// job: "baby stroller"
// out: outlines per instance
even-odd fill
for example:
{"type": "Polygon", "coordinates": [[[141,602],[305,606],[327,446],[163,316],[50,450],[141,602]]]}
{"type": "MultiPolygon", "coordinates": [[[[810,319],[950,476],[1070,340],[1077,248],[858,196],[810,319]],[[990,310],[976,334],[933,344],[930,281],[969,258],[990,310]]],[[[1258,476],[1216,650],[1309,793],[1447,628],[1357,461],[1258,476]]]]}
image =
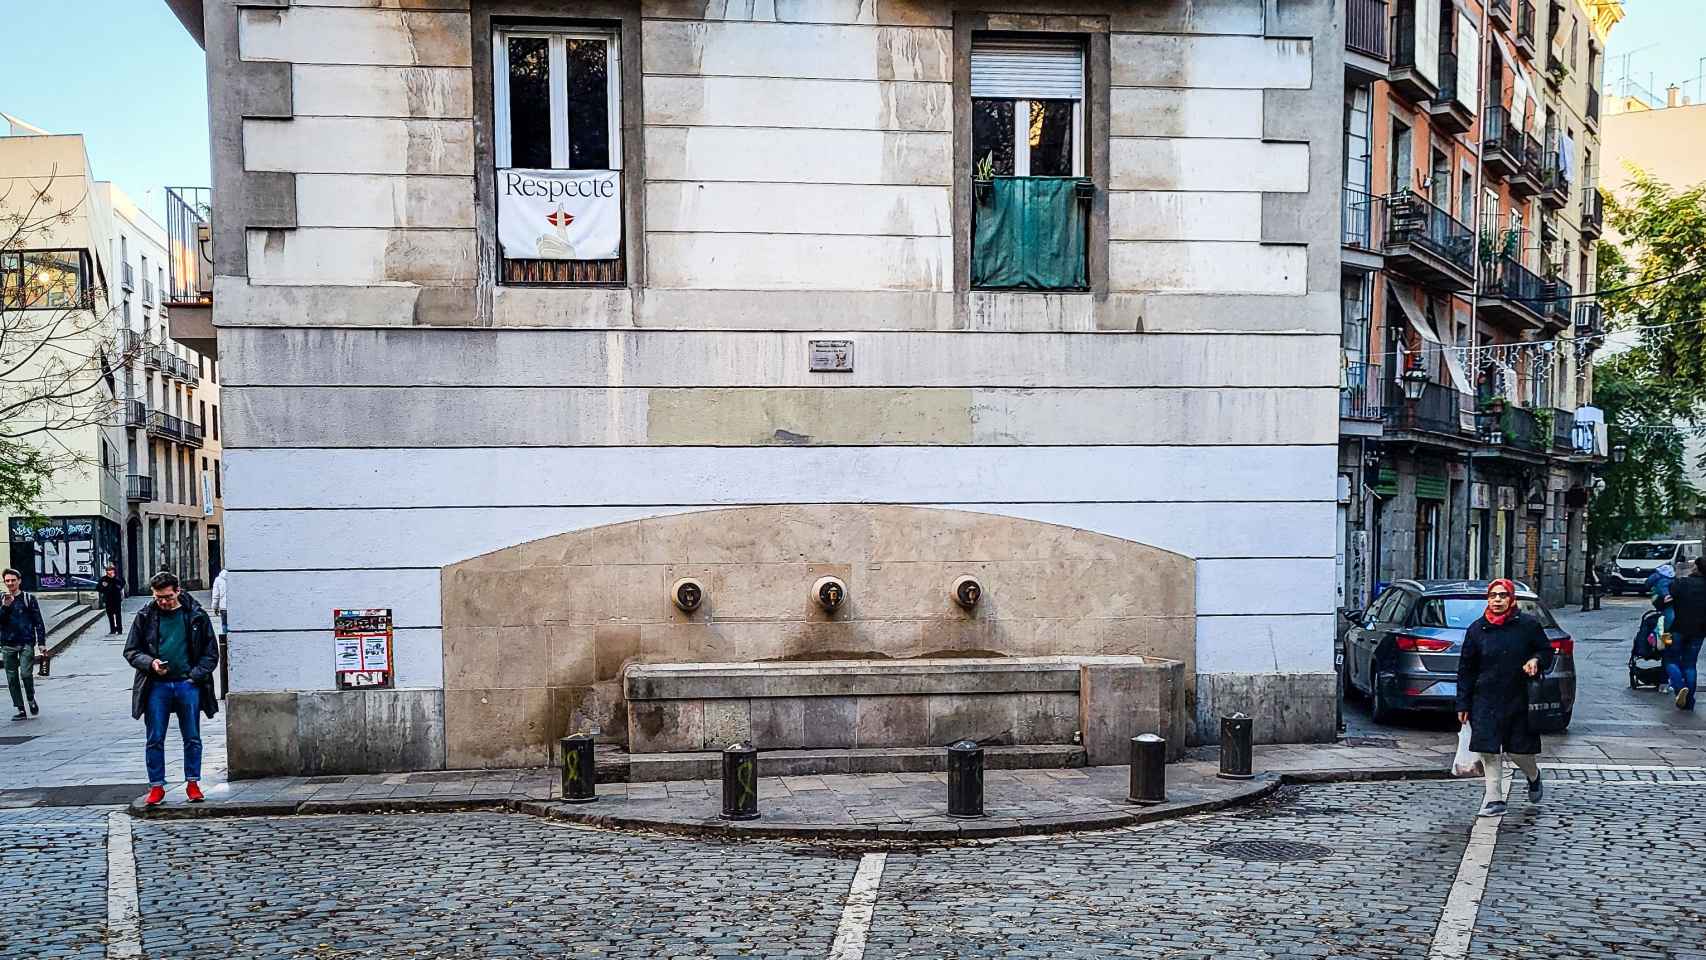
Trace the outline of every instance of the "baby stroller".
{"type": "Polygon", "coordinates": [[[1637,689],[1644,687],[1659,688],[1667,682],[1666,672],[1662,663],[1662,649],[1658,646],[1663,614],[1658,610],[1650,610],[1643,617],[1634,639],[1628,666],[1630,688],[1637,689]]]}

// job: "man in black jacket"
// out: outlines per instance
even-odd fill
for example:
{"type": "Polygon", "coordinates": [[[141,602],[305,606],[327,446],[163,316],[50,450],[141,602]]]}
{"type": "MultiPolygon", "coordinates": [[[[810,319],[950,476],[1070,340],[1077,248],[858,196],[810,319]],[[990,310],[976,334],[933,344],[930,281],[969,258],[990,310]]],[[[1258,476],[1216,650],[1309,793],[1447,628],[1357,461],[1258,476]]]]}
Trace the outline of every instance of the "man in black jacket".
{"type": "Polygon", "coordinates": [[[124,583],[117,575],[116,565],[108,564],[105,569],[105,574],[98,582],[97,589],[109,622],[109,637],[123,634],[121,610],[124,593],[124,583]]]}
{"type": "Polygon", "coordinates": [[[1691,575],[1678,577],[1671,582],[1668,594],[1661,598],[1656,605],[1673,608],[1675,616],[1672,627],[1673,644],[1666,652],[1664,663],[1672,688],[1676,690],[1676,707],[1685,710],[1694,710],[1698,660],[1706,634],[1706,556],[1697,560],[1691,575]]]}
{"type": "Polygon", "coordinates": [[[205,797],[199,787],[202,745],[199,733],[200,713],[212,717],[218,712],[212,677],[219,663],[217,639],[207,613],[189,594],[180,592],[177,576],[163,571],[149,581],[154,599],[134,619],[123,654],[134,669],[132,717],[144,718],[147,732],[145,759],[150,785],[145,803],[151,807],[163,801],[165,792],[164,742],[170,718],[175,714],[183,741],[186,795],[190,802],[200,802],[205,797]]]}
{"type": "Polygon", "coordinates": [[[4,589],[0,596],[0,659],[3,663],[9,694],[18,712],[10,719],[21,722],[41,712],[35,698],[32,667],[37,657],[46,656],[46,627],[35,595],[21,591],[21,576],[17,570],[7,569],[0,574],[4,589]]]}

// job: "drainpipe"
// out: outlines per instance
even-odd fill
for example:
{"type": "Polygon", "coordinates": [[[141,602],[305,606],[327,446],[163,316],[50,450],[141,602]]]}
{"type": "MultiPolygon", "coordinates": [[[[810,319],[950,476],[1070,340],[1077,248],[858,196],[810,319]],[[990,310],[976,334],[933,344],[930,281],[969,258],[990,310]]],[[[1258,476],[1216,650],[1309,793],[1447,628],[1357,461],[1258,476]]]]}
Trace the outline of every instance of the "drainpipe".
{"type": "MultiPolygon", "coordinates": [[[[1488,52],[1494,44],[1489,30],[1488,3],[1483,1],[1480,20],[1475,91],[1476,126],[1481,135],[1473,138],[1474,170],[1472,208],[1475,223],[1471,225],[1473,256],[1473,282],[1470,299],[1469,345],[1471,349],[1478,345],[1478,302],[1482,281],[1482,258],[1480,254],[1480,233],[1486,215],[1482,207],[1485,179],[1483,157],[1486,89],[1484,81],[1491,58],[1488,52]]],[[[1465,540],[1465,578],[1472,567],[1467,534],[1472,518],[1473,452],[1471,448],[1465,484],[1465,510],[1463,528],[1465,540]]],[[[1473,378],[1475,374],[1465,362],[1465,375],[1472,378],[1470,397],[1475,398],[1473,378]]],[[[1517,16],[1518,7],[1513,3],[1512,16],[1517,16]]],[[[1447,519],[1449,532],[1449,509],[1447,519]]]]}

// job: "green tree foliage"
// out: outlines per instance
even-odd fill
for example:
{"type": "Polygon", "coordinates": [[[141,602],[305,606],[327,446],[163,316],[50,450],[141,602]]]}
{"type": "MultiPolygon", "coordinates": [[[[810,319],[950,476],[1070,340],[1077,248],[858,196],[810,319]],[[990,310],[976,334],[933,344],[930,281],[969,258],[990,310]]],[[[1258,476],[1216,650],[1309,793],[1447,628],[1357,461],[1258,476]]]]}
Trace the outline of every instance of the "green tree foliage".
{"type": "Polygon", "coordinates": [[[1701,494],[1690,481],[1685,445],[1690,433],[1699,430],[1706,405],[1706,324],[1694,322],[1706,317],[1706,231],[1706,185],[1678,191],[1637,171],[1622,202],[1608,201],[1607,217],[1626,245],[1598,244],[1597,255],[1599,299],[1609,330],[1643,328],[1635,346],[1601,358],[1594,366],[1594,403],[1604,412],[1612,444],[1628,448],[1624,463],[1607,463],[1602,473],[1605,487],[1594,499],[1587,526],[1593,549],[1621,541],[1653,536],[1700,511],[1701,494]]]}

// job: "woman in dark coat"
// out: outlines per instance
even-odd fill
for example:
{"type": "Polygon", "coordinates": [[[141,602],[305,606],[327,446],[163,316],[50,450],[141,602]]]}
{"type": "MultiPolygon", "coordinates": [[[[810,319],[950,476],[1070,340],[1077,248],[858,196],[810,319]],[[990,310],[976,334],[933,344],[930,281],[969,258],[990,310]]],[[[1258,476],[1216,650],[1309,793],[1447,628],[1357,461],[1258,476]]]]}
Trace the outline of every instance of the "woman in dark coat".
{"type": "Polygon", "coordinates": [[[1539,803],[1543,792],[1536,759],[1542,744],[1527,722],[1527,680],[1550,669],[1554,655],[1541,623],[1517,609],[1514,582],[1502,578],[1489,584],[1486,612],[1467,629],[1460,656],[1457,689],[1458,720],[1472,726],[1470,749],[1479,754],[1485,771],[1486,791],[1480,816],[1496,816],[1505,812],[1504,755],[1508,755],[1527,777],[1529,802],[1539,803]]]}

